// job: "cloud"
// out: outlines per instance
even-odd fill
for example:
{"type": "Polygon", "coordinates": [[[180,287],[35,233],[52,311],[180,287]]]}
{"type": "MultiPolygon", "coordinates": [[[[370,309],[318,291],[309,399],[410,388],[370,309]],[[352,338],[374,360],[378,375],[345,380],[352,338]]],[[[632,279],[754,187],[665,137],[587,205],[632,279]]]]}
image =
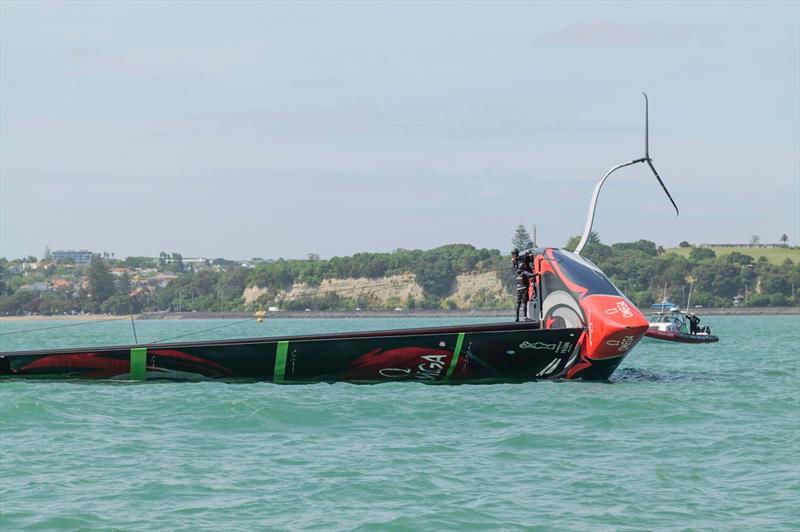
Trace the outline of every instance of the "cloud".
{"type": "Polygon", "coordinates": [[[618,46],[708,43],[715,41],[716,27],[706,24],[686,24],[657,22],[636,24],[593,18],[585,18],[572,23],[561,29],[543,36],[543,42],[548,44],[588,46],[618,46]]]}
{"type": "Polygon", "coordinates": [[[112,74],[131,77],[196,81],[226,76],[257,61],[267,53],[265,43],[255,40],[221,44],[172,46],[86,46],[69,50],[65,54],[71,67],[80,73],[99,74],[112,74]]]}
{"type": "Polygon", "coordinates": [[[419,106],[400,111],[384,108],[336,107],[296,109],[249,109],[178,116],[162,120],[154,127],[142,133],[142,138],[153,139],[215,135],[246,135],[254,138],[307,143],[311,139],[326,139],[340,141],[344,138],[360,140],[354,145],[363,150],[365,138],[375,142],[395,141],[400,138],[411,141],[422,138],[435,139],[450,142],[475,141],[510,141],[525,138],[581,133],[594,135],[628,133],[630,126],[617,124],[595,124],[585,120],[564,120],[542,117],[531,111],[499,112],[487,112],[482,109],[475,109],[468,113],[459,109],[447,110],[419,106]]]}

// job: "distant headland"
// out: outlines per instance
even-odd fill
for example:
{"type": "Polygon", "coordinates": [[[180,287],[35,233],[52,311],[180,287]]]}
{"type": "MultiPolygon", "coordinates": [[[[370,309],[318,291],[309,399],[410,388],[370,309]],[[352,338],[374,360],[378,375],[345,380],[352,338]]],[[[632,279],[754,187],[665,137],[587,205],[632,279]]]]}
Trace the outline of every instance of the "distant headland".
{"type": "MultiPolygon", "coordinates": [[[[248,315],[259,309],[287,317],[330,315],[408,315],[419,312],[424,316],[441,315],[503,315],[504,309],[513,308],[513,279],[508,255],[496,249],[476,248],[467,244],[451,244],[428,250],[398,249],[390,253],[360,253],[352,256],[323,259],[312,253],[305,259],[244,260],[185,258],[179,253],[162,253],[157,257],[117,257],[108,253],[94,253],[88,250],[46,252],[42,258],[0,259],[0,316],[78,316],[83,314],[148,315],[168,312],[174,317],[225,317],[231,314],[248,315]]],[[[679,247],[666,249],[649,240],[605,245],[594,233],[582,255],[596,263],[635,304],[644,309],[666,297],[680,305],[702,306],[706,315],[718,308],[770,308],[772,313],[800,305],[800,247],[762,243],[698,245],[682,242],[679,247]]],[[[527,235],[516,235],[524,246],[527,235]]],[[[574,237],[564,248],[576,245],[574,237]]]]}

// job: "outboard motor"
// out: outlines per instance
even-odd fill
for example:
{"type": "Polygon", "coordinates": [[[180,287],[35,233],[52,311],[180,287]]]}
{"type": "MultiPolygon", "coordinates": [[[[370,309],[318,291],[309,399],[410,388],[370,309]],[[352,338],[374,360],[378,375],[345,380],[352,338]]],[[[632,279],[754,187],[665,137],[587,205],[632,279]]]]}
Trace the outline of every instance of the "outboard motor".
{"type": "Polygon", "coordinates": [[[581,347],[579,353],[566,370],[564,377],[597,380],[607,379],[627,354],[643,337],[648,327],[647,318],[613,284],[597,266],[581,256],[571,252],[554,248],[544,248],[533,251],[535,272],[539,274],[536,285],[535,296],[542,328],[548,329],[563,328],[583,328],[587,330],[579,341],[581,347]]]}

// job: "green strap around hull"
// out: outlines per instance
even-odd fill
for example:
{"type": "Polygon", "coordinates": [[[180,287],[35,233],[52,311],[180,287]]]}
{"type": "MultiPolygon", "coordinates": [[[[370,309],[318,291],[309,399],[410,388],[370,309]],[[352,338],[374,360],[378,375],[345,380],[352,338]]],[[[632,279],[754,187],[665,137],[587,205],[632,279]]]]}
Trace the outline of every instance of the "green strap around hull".
{"type": "Polygon", "coordinates": [[[146,380],[146,362],[147,348],[131,348],[130,353],[130,380],[146,380]]]}
{"type": "Polygon", "coordinates": [[[276,348],[276,352],[273,381],[275,383],[283,383],[284,381],[286,365],[286,359],[288,351],[288,341],[279,341],[276,348]]]}
{"type": "Polygon", "coordinates": [[[458,333],[458,335],[452,359],[450,365],[444,378],[442,382],[448,382],[454,371],[457,366],[465,335],[465,333],[461,332],[463,333],[458,333]]]}

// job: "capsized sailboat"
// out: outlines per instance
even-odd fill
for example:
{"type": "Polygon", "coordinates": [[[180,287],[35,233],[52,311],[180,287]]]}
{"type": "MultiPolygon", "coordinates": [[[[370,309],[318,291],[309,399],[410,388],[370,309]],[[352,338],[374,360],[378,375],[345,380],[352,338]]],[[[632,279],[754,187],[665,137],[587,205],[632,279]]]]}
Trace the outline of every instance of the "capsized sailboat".
{"type": "Polygon", "coordinates": [[[583,235],[575,251],[546,247],[526,251],[536,277],[530,288],[533,322],[470,325],[284,337],[60,349],[0,353],[0,376],[11,378],[25,377],[148,380],[248,379],[287,383],[334,382],[338,381],[364,383],[400,381],[435,383],[506,382],[559,378],[594,380],[606,380],[649,329],[647,319],[598,267],[580,255],[591,231],[599,192],[607,178],[618,169],[638,163],[647,163],[674,206],[675,204],[653,166],[649,155],[647,99],[645,94],[645,156],[615,166],[604,175],[594,189],[583,235]]]}

